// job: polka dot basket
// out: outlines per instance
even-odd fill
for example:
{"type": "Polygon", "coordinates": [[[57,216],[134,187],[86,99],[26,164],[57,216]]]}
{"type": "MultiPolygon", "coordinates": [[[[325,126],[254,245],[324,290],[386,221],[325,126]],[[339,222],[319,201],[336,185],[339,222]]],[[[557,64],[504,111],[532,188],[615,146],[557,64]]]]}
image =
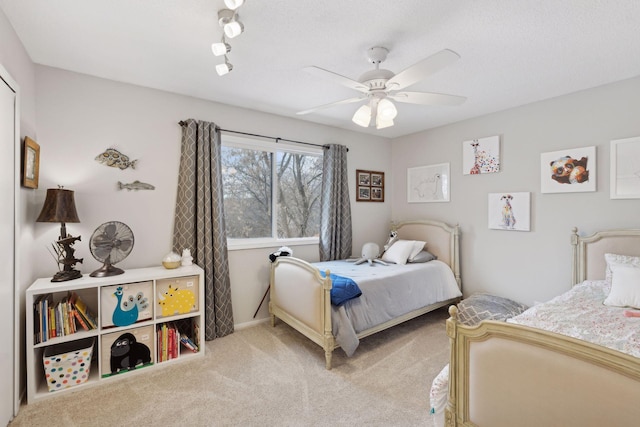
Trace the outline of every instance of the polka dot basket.
{"type": "Polygon", "coordinates": [[[48,388],[50,392],[64,389],[78,385],[86,382],[89,377],[94,341],[93,337],[81,340],[49,346],[44,350],[43,357],[44,371],[48,388]]]}

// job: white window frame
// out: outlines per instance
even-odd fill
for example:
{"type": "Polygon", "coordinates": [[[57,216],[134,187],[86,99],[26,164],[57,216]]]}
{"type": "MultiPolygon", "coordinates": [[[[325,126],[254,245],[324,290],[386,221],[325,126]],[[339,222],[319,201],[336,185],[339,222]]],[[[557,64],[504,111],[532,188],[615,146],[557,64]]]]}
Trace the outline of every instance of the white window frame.
{"type": "MultiPolygon", "coordinates": [[[[323,155],[323,147],[302,146],[295,144],[283,142],[266,141],[250,138],[226,134],[222,132],[221,140],[222,146],[235,148],[250,149],[258,151],[266,151],[274,154],[273,161],[276,162],[275,153],[284,151],[292,153],[319,156],[323,155]]],[[[295,246],[319,244],[319,237],[288,238],[284,239],[270,237],[268,238],[246,238],[242,239],[234,238],[227,238],[227,249],[231,251],[237,250],[274,247],[285,246],[295,246]]],[[[273,213],[272,218],[272,236],[277,236],[277,229],[278,207],[276,202],[277,198],[277,175],[276,168],[272,166],[272,192],[271,196],[273,213]]]]}

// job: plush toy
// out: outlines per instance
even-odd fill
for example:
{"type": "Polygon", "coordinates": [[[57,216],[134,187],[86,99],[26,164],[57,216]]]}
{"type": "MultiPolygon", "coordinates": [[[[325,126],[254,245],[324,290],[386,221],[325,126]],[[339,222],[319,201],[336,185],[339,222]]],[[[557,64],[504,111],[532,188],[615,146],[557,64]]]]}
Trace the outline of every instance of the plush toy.
{"type": "Polygon", "coordinates": [[[371,267],[375,263],[379,263],[383,265],[387,265],[385,262],[377,258],[380,252],[378,244],[369,242],[364,244],[362,250],[362,254],[361,258],[357,259],[358,260],[352,261],[357,265],[361,264],[367,261],[371,267]]]}
{"type": "Polygon", "coordinates": [[[387,251],[393,244],[397,239],[398,241],[398,235],[396,231],[394,230],[390,232],[388,241],[387,242],[384,246],[384,251],[387,251]]]}
{"type": "Polygon", "coordinates": [[[274,262],[278,256],[291,256],[293,252],[289,247],[283,246],[278,249],[278,250],[274,252],[269,255],[269,261],[274,262]]]}

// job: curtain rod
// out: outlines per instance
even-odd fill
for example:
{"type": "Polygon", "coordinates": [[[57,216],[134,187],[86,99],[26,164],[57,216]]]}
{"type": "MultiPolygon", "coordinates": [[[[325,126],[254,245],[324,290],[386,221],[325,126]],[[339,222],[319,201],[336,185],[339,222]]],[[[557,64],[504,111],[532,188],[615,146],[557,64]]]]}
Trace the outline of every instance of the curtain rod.
{"type": "MultiPolygon", "coordinates": [[[[301,144],[313,146],[320,147],[327,149],[331,147],[328,145],[323,145],[306,142],[286,139],[278,137],[274,137],[257,134],[238,131],[220,128],[218,127],[219,131],[224,132],[257,137],[271,139],[277,143],[281,141],[286,142],[301,144]]],[[[179,123],[182,127],[187,123],[181,120],[179,123]]],[[[347,147],[347,153],[349,150],[347,147]]]]}

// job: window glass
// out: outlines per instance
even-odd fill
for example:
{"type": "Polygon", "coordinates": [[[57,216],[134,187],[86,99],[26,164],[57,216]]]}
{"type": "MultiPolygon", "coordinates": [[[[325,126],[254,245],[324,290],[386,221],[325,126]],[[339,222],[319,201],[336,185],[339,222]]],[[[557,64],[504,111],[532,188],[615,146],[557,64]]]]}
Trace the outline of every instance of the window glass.
{"type": "Polygon", "coordinates": [[[317,237],[319,233],[320,196],[322,179],[322,162],[321,151],[302,151],[298,148],[288,150],[270,143],[262,143],[258,141],[245,141],[231,137],[223,138],[222,157],[222,168],[225,218],[227,239],[285,239],[317,237]]]}

